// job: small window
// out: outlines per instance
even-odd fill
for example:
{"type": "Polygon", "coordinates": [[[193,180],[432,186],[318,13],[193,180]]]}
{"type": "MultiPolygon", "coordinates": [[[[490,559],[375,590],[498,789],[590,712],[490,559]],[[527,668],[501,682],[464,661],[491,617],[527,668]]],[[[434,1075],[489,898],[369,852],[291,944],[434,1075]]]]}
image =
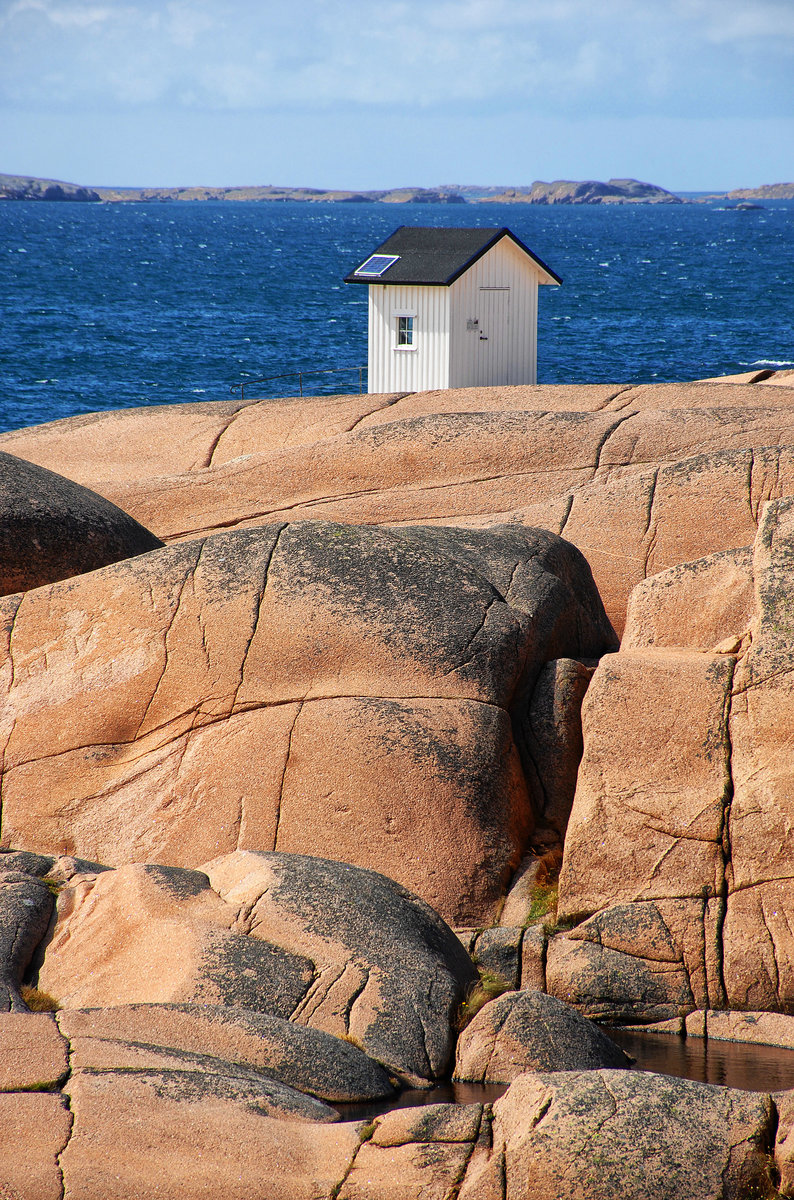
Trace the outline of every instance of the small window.
{"type": "Polygon", "coordinates": [[[396,344],[397,347],[409,348],[414,346],[414,317],[410,315],[401,315],[397,317],[396,344]]]}

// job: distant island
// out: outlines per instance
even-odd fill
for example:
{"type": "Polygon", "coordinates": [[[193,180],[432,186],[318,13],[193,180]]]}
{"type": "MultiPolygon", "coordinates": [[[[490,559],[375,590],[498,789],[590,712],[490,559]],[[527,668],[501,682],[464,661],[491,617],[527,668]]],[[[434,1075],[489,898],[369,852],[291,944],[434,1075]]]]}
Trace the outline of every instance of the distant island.
{"type": "Polygon", "coordinates": [[[732,200],[790,200],[794,199],[794,182],[763,185],[755,188],[746,188],[736,189],[725,194],[725,198],[732,200]]]}
{"type": "MultiPolygon", "coordinates": [[[[550,205],[597,204],[687,204],[686,199],[659,186],[632,179],[611,179],[605,182],[558,180],[552,182],[536,181],[529,186],[503,187],[468,185],[442,185],[435,188],[408,187],[380,190],[337,190],[269,185],[214,187],[197,186],[128,188],[88,187],[52,179],[0,174],[0,200],[55,201],[109,203],[231,201],[288,202],[481,204],[486,203],[550,205]]],[[[708,199],[747,200],[794,199],[794,183],[777,183],[713,194],[708,199]]]]}

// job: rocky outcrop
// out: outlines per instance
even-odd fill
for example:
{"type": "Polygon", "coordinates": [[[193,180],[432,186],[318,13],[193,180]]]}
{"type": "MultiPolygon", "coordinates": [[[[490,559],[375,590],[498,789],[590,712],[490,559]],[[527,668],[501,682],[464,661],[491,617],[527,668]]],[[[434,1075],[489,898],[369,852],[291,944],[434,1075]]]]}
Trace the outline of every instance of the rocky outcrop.
{"type": "Polygon", "coordinates": [[[537,181],[533,183],[529,192],[521,197],[524,203],[541,204],[571,204],[652,203],[679,204],[684,202],[680,197],[658,186],[631,179],[611,179],[607,182],[558,180],[551,183],[537,181]]]}
{"type": "Polygon", "coordinates": [[[649,1200],[739,1200],[776,1194],[771,1178],[781,1177],[782,1195],[790,1195],[792,1093],[771,1097],[645,1074],[605,1070],[520,1076],[496,1104],[436,1105],[395,1110],[369,1122],[321,1122],[276,1119],[208,1089],[189,1093],[133,1073],[125,1083],[118,1073],[77,1071],[68,1083],[69,1109],[59,1094],[16,1093],[0,1097],[0,1126],[4,1146],[0,1182],[23,1200],[48,1200],[62,1195],[88,1200],[149,1200],[167,1180],[169,1196],[192,1200],[221,1195],[237,1200],[260,1194],[279,1200],[414,1200],[418,1196],[487,1200],[521,1196],[534,1200],[649,1200]]]}
{"type": "Polygon", "coordinates": [[[636,596],[628,624],[628,648],[601,661],[583,706],[584,750],[560,879],[559,913],[577,924],[550,941],[547,962],[548,989],[594,1016],[654,1021],[699,1009],[790,1011],[794,1001],[792,875],[794,814],[790,754],[792,681],[794,674],[790,579],[794,560],[794,502],[787,500],[766,504],[753,550],[720,555],[650,580],[636,596]],[[593,845],[593,829],[600,831],[597,850],[593,845]]]}
{"type": "Polygon", "coordinates": [[[616,644],[584,561],[576,550],[551,534],[514,527],[490,531],[394,530],[305,522],[230,533],[165,549],[1,602],[14,635],[6,643],[2,816],[4,845],[39,851],[60,850],[110,864],[149,860],[190,868],[235,847],[315,853],[381,869],[460,924],[489,923],[542,809],[543,793],[530,794],[521,763],[523,719],[542,663],[560,656],[595,656],[616,644]],[[41,646],[50,648],[42,671],[41,646]]]}
{"type": "Polygon", "coordinates": [[[0,174],[0,200],[51,201],[95,202],[100,200],[100,195],[96,190],[71,183],[41,178],[0,174]]]}
{"type": "MultiPolygon", "coordinates": [[[[456,937],[427,905],[382,875],[318,858],[238,851],[210,862],[202,872],[139,863],[94,875],[76,875],[59,893],[56,919],[36,974],[36,985],[66,1009],[161,1004],[232,1006],[285,1019],[349,1039],[392,1073],[420,1084],[444,1074],[452,1050],[451,1031],[460,1002],[477,975],[456,937]]],[[[381,1094],[388,1091],[388,1080],[380,1075],[380,1082],[381,1094]]],[[[186,1024],[169,1014],[167,1025],[186,1024]]],[[[371,1081],[361,1097],[372,1093],[371,1081]]]]}
{"type": "Polygon", "coordinates": [[[21,592],[76,575],[159,548],[163,543],[124,512],[100,496],[62,476],[5,453],[0,453],[0,595],[21,592]]]}
{"type": "Polygon", "coordinates": [[[754,188],[741,188],[735,189],[725,194],[726,198],[739,200],[746,199],[775,200],[789,200],[794,199],[794,183],[764,184],[754,188]]]}
{"type": "MultiPolygon", "coordinates": [[[[396,1090],[386,1070],[352,1042],[319,1029],[249,1008],[201,1003],[141,1003],[82,1009],[61,1009],[55,1018],[42,1015],[36,1019],[53,1021],[72,1047],[72,1063],[84,1069],[185,1069],[187,1064],[195,1071],[240,1068],[330,1103],[355,1103],[391,1095],[396,1090]]],[[[25,1059],[29,1078],[34,1073],[25,1059]]],[[[0,1035],[5,1026],[0,1019],[0,1035]]]]}
{"type": "Polygon", "coordinates": [[[648,387],[518,388],[158,409],[77,419],[0,438],[28,472],[56,468],[122,504],[171,543],[94,568],[72,562],[67,580],[25,579],[0,601],[7,641],[0,662],[3,845],[0,873],[0,1192],[28,1200],[232,1196],[505,1200],[511,1197],[728,1199],[793,1194],[794,1112],[790,1093],[747,1093],[616,1068],[626,1060],[586,1016],[699,1038],[794,1045],[791,753],[794,388],[763,371],[734,381],[648,387]],[[458,1025],[506,986],[474,1018],[457,1046],[460,1076],[514,1081],[499,1102],[398,1110],[366,1122],[340,1118],[336,1105],[387,1098],[396,1085],[448,1078],[458,1025]],[[587,562],[624,637],[619,650],[587,562]]]}
{"type": "Polygon", "coordinates": [[[794,388],[772,376],[756,383],[720,382],[631,386],[599,385],[477,388],[399,396],[363,396],[166,407],[106,414],[0,435],[0,448],[73,478],[106,496],[167,541],[194,538],[209,531],[319,518],[364,523],[488,526],[508,522],[551,529],[578,547],[588,559],[612,624],[622,633],[628,599],[636,583],[667,568],[753,542],[762,503],[794,491],[794,388]]]}

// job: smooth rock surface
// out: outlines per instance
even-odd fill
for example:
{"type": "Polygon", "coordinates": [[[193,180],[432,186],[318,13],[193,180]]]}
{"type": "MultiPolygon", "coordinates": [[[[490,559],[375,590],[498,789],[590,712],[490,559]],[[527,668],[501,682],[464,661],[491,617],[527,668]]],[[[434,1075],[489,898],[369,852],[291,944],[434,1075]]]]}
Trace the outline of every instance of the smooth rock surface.
{"type": "Polygon", "coordinates": [[[5,1200],[63,1200],[63,1191],[59,1157],[67,1144],[72,1129],[73,1117],[61,1095],[28,1092],[0,1094],[0,1195],[5,1200]]]}
{"type": "Polygon", "coordinates": [[[340,1181],[359,1142],[359,1124],[283,1121],[252,1110],[243,1101],[158,1089],[140,1075],[126,1081],[115,1072],[106,1075],[81,1072],[70,1083],[70,1096],[75,1132],[61,1157],[65,1200],[148,1200],[160,1196],[191,1200],[250,1200],[252,1195],[265,1195],[273,1200],[315,1200],[329,1196],[334,1186],[340,1181]]]}
{"type": "Polygon", "coordinates": [[[64,477],[0,451],[0,595],[19,593],[156,549],[163,543],[126,513],[101,496],[64,477]]]}

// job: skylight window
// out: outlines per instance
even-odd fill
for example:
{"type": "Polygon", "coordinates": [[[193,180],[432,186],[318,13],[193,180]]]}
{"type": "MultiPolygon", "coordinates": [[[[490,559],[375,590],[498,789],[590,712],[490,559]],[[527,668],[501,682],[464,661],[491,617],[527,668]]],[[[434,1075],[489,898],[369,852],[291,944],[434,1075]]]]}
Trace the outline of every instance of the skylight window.
{"type": "Polygon", "coordinates": [[[380,276],[396,262],[397,262],[400,256],[379,254],[373,254],[360,266],[354,272],[355,276],[370,277],[376,278],[380,276]]]}

